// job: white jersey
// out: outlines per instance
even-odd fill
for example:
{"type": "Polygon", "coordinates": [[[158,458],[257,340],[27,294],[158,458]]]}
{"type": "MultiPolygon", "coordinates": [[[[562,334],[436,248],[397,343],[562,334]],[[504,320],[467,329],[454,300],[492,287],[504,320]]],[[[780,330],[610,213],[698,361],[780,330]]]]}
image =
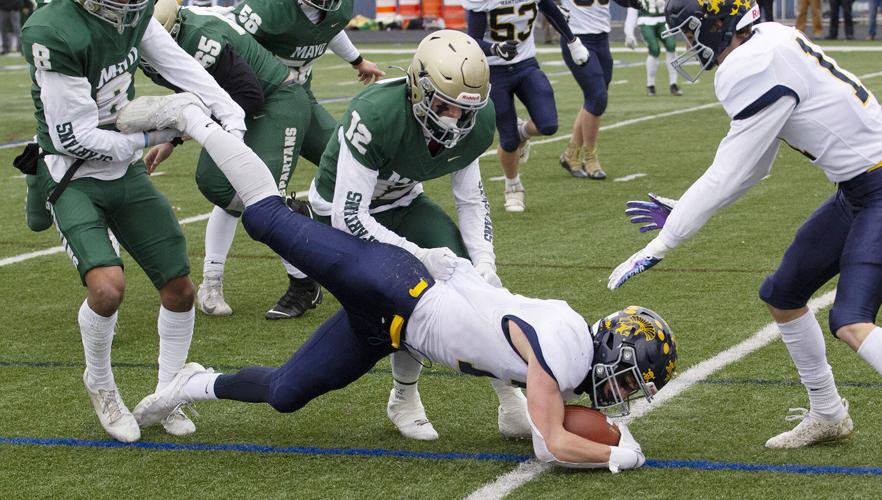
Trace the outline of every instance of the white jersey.
{"type": "Polygon", "coordinates": [[[536,57],[536,48],[533,33],[533,25],[539,13],[537,0],[464,0],[463,5],[465,9],[476,12],[484,12],[487,16],[487,28],[482,39],[492,44],[510,40],[517,42],[517,54],[512,60],[507,61],[495,55],[487,56],[489,66],[509,65],[536,57]]]}
{"type": "Polygon", "coordinates": [[[769,173],[782,141],[802,152],[833,182],[847,181],[882,163],[882,110],[877,100],[855,76],[844,70],[794,28],[771,22],[755,26],[752,37],[731,52],[718,69],[715,78],[715,92],[732,120],[729,132],[719,145],[713,164],[681,197],[657,238],[672,249],[691,236],[718,210],[735,201],[769,173]]]}
{"type": "Polygon", "coordinates": [[[577,35],[582,34],[588,34],[609,33],[611,29],[610,24],[611,15],[609,9],[609,0],[562,0],[562,7],[569,11],[569,25],[573,33],[577,35]]]}
{"type": "Polygon", "coordinates": [[[534,352],[545,370],[558,382],[564,400],[575,399],[574,390],[589,374],[594,353],[590,329],[584,319],[563,301],[534,299],[513,294],[506,289],[492,287],[483,280],[468,261],[461,259],[451,280],[436,283],[426,291],[408,320],[406,332],[406,343],[423,353],[430,359],[467,374],[478,375],[491,375],[510,384],[524,386],[527,379],[527,363],[516,351],[503,325],[504,319],[516,322],[527,336],[534,352]]]}
{"type": "Polygon", "coordinates": [[[876,99],[853,74],[841,68],[818,47],[810,42],[798,30],[776,23],[762,23],[755,27],[753,36],[725,59],[715,75],[716,94],[730,117],[735,118],[753,103],[769,92],[785,92],[797,98],[798,104],[777,136],[795,149],[802,152],[823,171],[831,182],[840,182],[849,180],[882,161],[882,109],[876,99]]]}

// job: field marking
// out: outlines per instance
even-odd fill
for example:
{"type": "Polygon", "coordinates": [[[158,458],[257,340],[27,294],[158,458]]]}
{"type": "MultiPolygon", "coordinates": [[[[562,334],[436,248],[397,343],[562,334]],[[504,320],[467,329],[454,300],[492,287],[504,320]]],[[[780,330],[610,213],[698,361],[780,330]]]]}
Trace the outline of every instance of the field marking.
{"type": "MultiPolygon", "coordinates": [[[[828,45],[820,45],[821,49],[826,52],[882,52],[882,46],[874,45],[857,46],[841,45],[832,46],[828,45]]],[[[360,50],[360,54],[375,54],[394,55],[413,54],[413,47],[398,49],[385,49],[367,48],[360,50]]],[[[629,53],[637,55],[643,54],[643,52],[625,47],[610,47],[610,53],[629,53]]],[[[561,53],[561,48],[541,47],[536,47],[536,54],[557,54],[561,53]]]]}
{"type": "MultiPolygon", "coordinates": [[[[632,406],[631,414],[624,420],[630,422],[642,417],[663,405],[692,386],[704,380],[717,372],[776,340],[779,336],[777,324],[773,322],[768,324],[743,341],[698,364],[694,365],[667,384],[663,390],[658,393],[651,404],[644,400],[639,401],[632,406]]],[[[501,499],[513,491],[538,477],[551,467],[539,467],[527,468],[522,465],[513,470],[484,485],[466,498],[472,500],[501,499]]],[[[833,303],[836,291],[830,291],[810,301],[808,305],[813,314],[833,303]]],[[[540,463],[534,459],[524,463],[540,463]]]]}
{"type": "Polygon", "coordinates": [[[647,176],[649,174],[643,173],[634,173],[636,174],[632,174],[612,179],[614,183],[615,182],[626,182],[639,178],[647,176]]]}

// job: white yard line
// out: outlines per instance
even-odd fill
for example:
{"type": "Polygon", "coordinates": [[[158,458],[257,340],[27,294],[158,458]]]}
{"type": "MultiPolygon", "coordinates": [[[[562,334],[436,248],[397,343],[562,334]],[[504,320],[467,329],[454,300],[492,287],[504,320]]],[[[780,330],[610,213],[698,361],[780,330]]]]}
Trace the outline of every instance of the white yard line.
{"type": "MultiPolygon", "coordinates": [[[[704,105],[663,113],[627,120],[600,127],[600,131],[610,130],[651,120],[668,117],[691,112],[720,106],[720,103],[710,103],[704,105]]],[[[4,258],[0,259],[0,267],[5,266],[43,256],[63,252],[63,248],[60,246],[4,258]]],[[[566,140],[571,136],[567,134],[532,141],[533,145],[537,145],[566,140]]],[[[199,221],[206,220],[210,214],[207,213],[180,220],[181,225],[199,221]]],[[[304,191],[295,193],[295,197],[299,199],[305,198],[309,193],[304,191]]],[[[496,153],[495,148],[487,151],[480,156],[482,157],[490,156],[496,153]]]]}
{"type": "Polygon", "coordinates": [[[633,180],[639,178],[647,176],[649,174],[643,173],[634,173],[636,174],[632,174],[621,177],[615,178],[612,180],[615,182],[625,182],[633,180]]]}
{"type": "MultiPolygon", "coordinates": [[[[845,45],[839,46],[829,46],[821,45],[820,47],[826,52],[882,52],[882,46],[876,45],[854,46],[845,45]]],[[[412,55],[416,44],[414,42],[414,47],[397,49],[381,49],[367,48],[359,51],[362,54],[405,54],[412,55]]],[[[562,50],[558,47],[537,47],[535,51],[539,54],[559,54],[562,50]]],[[[625,53],[640,54],[641,52],[630,49],[626,47],[610,47],[611,53],[625,53]]]]}
{"type": "MultiPolygon", "coordinates": [[[[631,413],[626,420],[630,422],[643,416],[665,404],[694,385],[708,378],[715,373],[780,338],[777,326],[774,322],[768,324],[740,343],[706,360],[694,365],[683,373],[677,376],[660,391],[651,404],[643,400],[633,405],[631,413]]],[[[535,460],[528,460],[511,471],[486,484],[468,496],[467,500],[478,500],[501,499],[524,484],[537,478],[550,467],[535,460]]],[[[835,298],[835,291],[830,291],[810,301],[808,305],[813,314],[832,304],[835,298]]]]}

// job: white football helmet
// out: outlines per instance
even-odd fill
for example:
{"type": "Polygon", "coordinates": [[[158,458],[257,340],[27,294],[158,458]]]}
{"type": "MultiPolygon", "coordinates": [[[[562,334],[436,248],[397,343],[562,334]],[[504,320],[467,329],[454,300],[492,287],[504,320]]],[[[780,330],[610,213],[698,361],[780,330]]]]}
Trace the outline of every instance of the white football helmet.
{"type": "Polygon", "coordinates": [[[409,94],[414,115],[428,137],[448,148],[452,148],[471,131],[475,124],[478,111],[487,104],[490,89],[489,78],[489,67],[485,56],[476,42],[466,34],[455,30],[441,30],[427,36],[421,41],[407,70],[409,94]],[[460,111],[458,118],[444,113],[445,108],[455,108],[460,111]]]}
{"type": "Polygon", "coordinates": [[[109,0],[76,0],[87,12],[115,26],[117,30],[121,35],[126,27],[132,27],[137,25],[145,11],[153,0],[131,0],[130,2],[109,0]]]}

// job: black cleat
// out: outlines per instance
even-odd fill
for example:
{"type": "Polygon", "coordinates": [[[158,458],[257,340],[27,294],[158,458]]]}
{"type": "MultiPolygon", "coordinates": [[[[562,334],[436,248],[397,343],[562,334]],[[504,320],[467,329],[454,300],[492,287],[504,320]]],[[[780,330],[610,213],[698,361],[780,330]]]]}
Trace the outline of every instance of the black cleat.
{"type": "Polygon", "coordinates": [[[651,97],[655,97],[656,95],[656,89],[654,85],[650,86],[647,86],[647,96],[651,97]]]}
{"type": "Polygon", "coordinates": [[[269,320],[289,319],[302,316],[308,309],[313,309],[322,302],[323,296],[321,286],[314,280],[308,277],[301,279],[288,275],[289,279],[289,287],[285,294],[278,300],[277,304],[266,312],[265,318],[269,320]]]}
{"type": "Polygon", "coordinates": [[[670,91],[671,95],[676,96],[682,96],[683,94],[682,92],[676,83],[674,83],[670,85],[670,91]]]}
{"type": "Polygon", "coordinates": [[[291,211],[302,215],[307,217],[314,220],[313,210],[312,212],[311,205],[306,201],[304,201],[295,199],[293,195],[288,195],[285,199],[285,203],[291,211]]]}

